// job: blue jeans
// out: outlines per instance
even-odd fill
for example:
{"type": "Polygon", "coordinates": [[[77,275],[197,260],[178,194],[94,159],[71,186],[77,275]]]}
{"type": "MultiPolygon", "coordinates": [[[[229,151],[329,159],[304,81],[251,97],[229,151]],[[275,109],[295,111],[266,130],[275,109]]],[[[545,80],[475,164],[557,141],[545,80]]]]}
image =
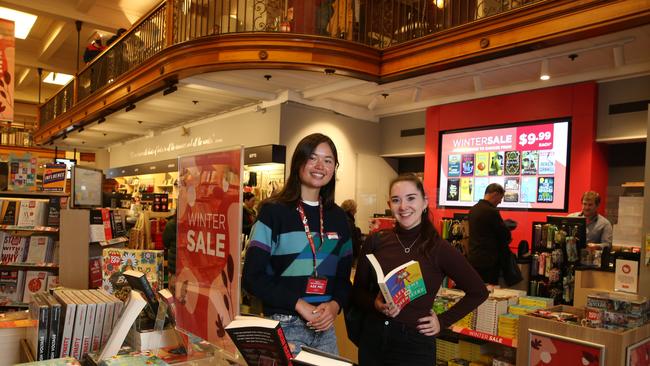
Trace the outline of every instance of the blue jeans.
{"type": "Polygon", "coordinates": [[[295,355],[300,352],[302,346],[307,346],[336,355],[338,355],[338,350],[335,332],[333,327],[323,332],[317,332],[309,328],[301,317],[292,315],[278,314],[272,314],[269,318],[279,321],[288,342],[296,347],[292,353],[295,355]]]}

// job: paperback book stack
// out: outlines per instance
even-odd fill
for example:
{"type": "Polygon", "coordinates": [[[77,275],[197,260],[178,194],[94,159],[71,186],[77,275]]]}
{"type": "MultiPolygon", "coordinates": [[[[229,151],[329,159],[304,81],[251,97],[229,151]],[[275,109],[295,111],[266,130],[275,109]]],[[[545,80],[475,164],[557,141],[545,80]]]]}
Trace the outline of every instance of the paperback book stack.
{"type": "Polygon", "coordinates": [[[436,338],[436,358],[439,360],[445,361],[447,362],[457,357],[459,349],[459,345],[457,341],[453,341],[440,338],[436,338]]]}
{"type": "Polygon", "coordinates": [[[499,336],[512,339],[517,338],[518,331],[519,315],[509,313],[499,315],[498,326],[498,334],[499,336]]]}
{"type": "Polygon", "coordinates": [[[498,297],[491,295],[485,302],[478,307],[476,319],[476,330],[482,332],[496,335],[498,327],[498,319],[499,315],[507,313],[509,303],[507,297],[498,297]]]}
{"type": "Polygon", "coordinates": [[[69,356],[80,359],[86,352],[97,351],[106,344],[120,316],[123,307],[123,303],[115,297],[102,290],[54,290],[54,297],[61,306],[61,313],[58,333],[60,338],[56,344],[55,354],[59,357],[65,357],[69,356]]]}

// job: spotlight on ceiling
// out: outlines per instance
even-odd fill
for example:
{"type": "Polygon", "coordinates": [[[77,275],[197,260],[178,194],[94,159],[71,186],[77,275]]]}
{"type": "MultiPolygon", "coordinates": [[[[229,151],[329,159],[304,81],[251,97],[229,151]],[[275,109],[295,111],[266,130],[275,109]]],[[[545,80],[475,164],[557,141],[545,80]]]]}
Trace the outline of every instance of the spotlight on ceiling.
{"type": "Polygon", "coordinates": [[[548,59],[543,59],[541,63],[540,80],[541,80],[545,81],[550,79],[549,66],[548,59]]]}
{"type": "Polygon", "coordinates": [[[78,133],[80,133],[84,131],[84,127],[82,126],[83,127],[79,127],[78,131],[77,129],[78,133]]]}
{"type": "Polygon", "coordinates": [[[67,134],[64,134],[62,138],[62,140],[65,140],[67,138],[67,134]]]}
{"type": "Polygon", "coordinates": [[[101,116],[103,117],[101,117],[98,119],[97,123],[100,124],[106,121],[105,117],[101,116]]]}
{"type": "Polygon", "coordinates": [[[177,91],[178,88],[177,87],[175,84],[171,84],[173,85],[169,85],[166,89],[163,90],[163,96],[165,96],[174,92],[177,91]]]}
{"type": "Polygon", "coordinates": [[[136,108],[136,105],[134,103],[130,103],[125,109],[125,112],[128,112],[136,108]]]}

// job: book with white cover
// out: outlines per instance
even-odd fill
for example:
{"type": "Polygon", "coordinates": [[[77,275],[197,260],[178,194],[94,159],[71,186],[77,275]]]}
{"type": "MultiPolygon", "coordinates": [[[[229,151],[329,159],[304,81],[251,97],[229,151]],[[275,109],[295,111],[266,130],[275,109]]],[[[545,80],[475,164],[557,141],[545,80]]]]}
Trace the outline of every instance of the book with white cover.
{"type": "Polygon", "coordinates": [[[301,351],[291,361],[292,365],[323,366],[353,366],[352,362],[344,358],[313,348],[305,346],[301,346],[301,351]]]}
{"type": "Polygon", "coordinates": [[[51,251],[52,240],[49,236],[33,235],[29,238],[28,253],[25,262],[30,263],[40,263],[49,262],[48,255],[51,251]]]}
{"type": "Polygon", "coordinates": [[[63,291],[57,290],[53,292],[54,296],[63,306],[63,313],[61,317],[62,320],[61,344],[59,357],[67,357],[71,355],[71,347],[74,327],[76,312],[76,303],[69,298],[63,291]]]}
{"type": "Polygon", "coordinates": [[[105,296],[100,290],[91,290],[89,291],[105,305],[104,318],[102,326],[102,331],[100,343],[100,348],[103,347],[110,336],[113,326],[114,313],[116,305],[113,300],[109,297],[105,296]]]}
{"type": "Polygon", "coordinates": [[[97,290],[103,295],[111,300],[114,305],[113,322],[112,328],[113,326],[114,328],[121,314],[124,307],[124,302],[123,302],[115,296],[102,289],[97,290]]]}
{"type": "Polygon", "coordinates": [[[72,334],[72,340],[71,345],[70,356],[79,359],[82,357],[82,345],[84,333],[84,328],[86,323],[87,311],[87,304],[84,302],[79,300],[76,295],[74,295],[73,291],[62,291],[61,293],[65,294],[69,299],[75,303],[76,307],[74,323],[74,326],[72,334]]]}
{"type": "Polygon", "coordinates": [[[131,290],[128,300],[122,313],[114,327],[113,331],[105,346],[101,351],[98,358],[100,360],[115,356],[121,347],[127,335],[129,330],[142,310],[143,310],[147,302],[141,294],[136,291],[131,290]]]}
{"type": "Polygon", "coordinates": [[[18,215],[16,224],[17,226],[28,227],[44,226],[46,222],[47,206],[47,200],[21,200],[18,211],[18,215]]]}
{"type": "Polygon", "coordinates": [[[27,303],[31,302],[33,295],[37,293],[42,293],[46,291],[47,279],[49,273],[45,271],[27,271],[25,277],[25,282],[23,295],[22,302],[27,303]]]}
{"type": "Polygon", "coordinates": [[[86,304],[86,317],[84,327],[82,342],[82,347],[81,352],[82,356],[86,353],[91,352],[91,345],[94,328],[95,319],[96,311],[96,304],[88,299],[83,294],[84,290],[75,290],[77,291],[72,291],[77,300],[86,304]]]}
{"type": "Polygon", "coordinates": [[[1,262],[6,263],[17,263],[24,262],[27,256],[27,238],[25,237],[13,235],[5,235],[2,243],[1,262]]]}
{"type": "Polygon", "coordinates": [[[94,352],[98,351],[101,345],[101,341],[103,329],[103,324],[105,320],[106,303],[102,300],[98,298],[93,294],[91,290],[83,290],[83,295],[96,305],[95,315],[95,319],[93,327],[93,331],[91,341],[91,352],[94,352]]]}

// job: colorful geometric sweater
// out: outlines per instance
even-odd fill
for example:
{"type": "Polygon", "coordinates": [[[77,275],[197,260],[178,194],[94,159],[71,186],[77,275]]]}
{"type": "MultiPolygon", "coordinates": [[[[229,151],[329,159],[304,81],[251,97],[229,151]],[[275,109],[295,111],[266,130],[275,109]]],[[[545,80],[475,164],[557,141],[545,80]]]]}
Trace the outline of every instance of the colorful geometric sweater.
{"type": "MultiPolygon", "coordinates": [[[[265,315],[278,314],[299,315],[295,310],[295,303],[300,299],[315,305],[333,300],[337,302],[341,309],[346,306],[351,287],[350,276],[352,260],[352,248],[347,221],[344,211],[337,204],[324,211],[324,223],[325,241],[317,252],[317,270],[319,277],[328,277],[325,295],[306,294],[307,282],[313,271],[313,254],[297,209],[281,203],[270,203],[263,206],[251,231],[251,240],[246,253],[242,277],[242,282],[244,289],[262,301],[265,315]]],[[[304,209],[316,248],[321,245],[319,207],[303,204],[304,209]]]]}

